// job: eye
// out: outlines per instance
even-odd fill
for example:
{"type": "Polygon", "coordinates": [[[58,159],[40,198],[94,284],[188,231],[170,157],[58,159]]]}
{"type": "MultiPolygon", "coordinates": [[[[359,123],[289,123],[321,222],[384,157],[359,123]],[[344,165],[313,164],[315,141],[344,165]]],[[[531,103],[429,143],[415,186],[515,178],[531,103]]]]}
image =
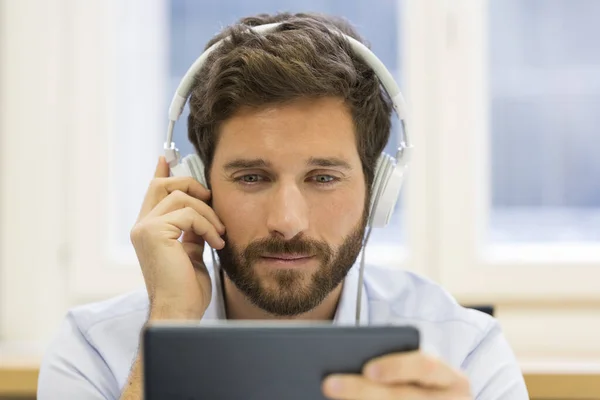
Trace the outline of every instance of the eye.
{"type": "Polygon", "coordinates": [[[256,174],[247,174],[249,175],[244,175],[236,179],[242,183],[247,184],[252,184],[257,183],[264,180],[264,179],[265,178],[260,175],[256,174]]]}
{"type": "Polygon", "coordinates": [[[333,184],[339,180],[339,179],[333,176],[329,175],[316,175],[311,178],[318,184],[321,185],[328,185],[333,184]]]}

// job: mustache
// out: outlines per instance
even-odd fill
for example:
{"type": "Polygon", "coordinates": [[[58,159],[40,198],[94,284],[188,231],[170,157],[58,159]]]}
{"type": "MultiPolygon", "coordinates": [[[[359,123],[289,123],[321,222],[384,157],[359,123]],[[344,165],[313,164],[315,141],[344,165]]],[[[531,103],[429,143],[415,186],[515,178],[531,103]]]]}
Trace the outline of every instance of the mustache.
{"type": "Polygon", "coordinates": [[[327,262],[333,257],[333,252],[331,248],[326,242],[300,237],[295,237],[290,240],[285,240],[274,236],[251,242],[243,251],[243,256],[247,262],[252,262],[257,260],[266,254],[298,254],[314,256],[327,262]]]}

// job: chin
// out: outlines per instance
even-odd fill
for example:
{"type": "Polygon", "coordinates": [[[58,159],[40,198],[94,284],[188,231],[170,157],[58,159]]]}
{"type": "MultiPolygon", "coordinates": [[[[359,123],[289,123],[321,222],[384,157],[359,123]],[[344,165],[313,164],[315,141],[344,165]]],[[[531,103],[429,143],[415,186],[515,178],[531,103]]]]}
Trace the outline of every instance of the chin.
{"type": "Polygon", "coordinates": [[[310,285],[313,276],[317,267],[299,270],[291,269],[270,269],[258,274],[258,278],[261,282],[261,286],[266,290],[271,291],[286,292],[290,290],[300,290],[307,289],[310,285]]]}

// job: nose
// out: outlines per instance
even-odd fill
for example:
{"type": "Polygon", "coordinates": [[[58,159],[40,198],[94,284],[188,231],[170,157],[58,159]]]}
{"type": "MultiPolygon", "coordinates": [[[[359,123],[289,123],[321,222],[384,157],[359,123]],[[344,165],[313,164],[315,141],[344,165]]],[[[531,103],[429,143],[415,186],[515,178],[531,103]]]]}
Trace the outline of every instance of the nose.
{"type": "Polygon", "coordinates": [[[281,182],[273,188],[273,191],[267,206],[268,208],[267,227],[270,234],[277,235],[286,240],[289,240],[302,233],[308,229],[308,208],[306,200],[301,190],[296,183],[285,183],[281,182]]]}

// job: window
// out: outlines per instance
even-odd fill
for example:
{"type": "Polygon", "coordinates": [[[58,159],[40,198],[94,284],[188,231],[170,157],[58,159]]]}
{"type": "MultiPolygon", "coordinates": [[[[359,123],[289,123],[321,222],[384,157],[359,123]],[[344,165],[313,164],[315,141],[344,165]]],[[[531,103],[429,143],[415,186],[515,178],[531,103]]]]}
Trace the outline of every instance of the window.
{"type": "Polygon", "coordinates": [[[524,299],[541,301],[551,297],[567,300],[598,298],[597,285],[593,284],[600,271],[600,248],[597,243],[598,234],[594,226],[600,205],[598,186],[592,177],[600,165],[592,153],[599,141],[595,131],[600,92],[597,82],[600,75],[600,59],[593,43],[598,29],[591,16],[598,11],[597,1],[515,1],[463,2],[448,11],[448,46],[444,57],[446,81],[442,129],[439,139],[439,160],[440,215],[439,226],[440,248],[438,269],[440,279],[458,298],[494,301],[524,299]]]}
{"type": "Polygon", "coordinates": [[[600,162],[596,150],[600,144],[597,128],[600,124],[600,56],[596,46],[596,38],[600,37],[600,28],[595,17],[600,13],[600,3],[593,0],[516,1],[491,1],[489,12],[491,125],[492,187],[492,208],[490,223],[490,240],[495,243],[518,242],[598,242],[600,238],[600,188],[595,179],[600,173],[600,162]]]}

